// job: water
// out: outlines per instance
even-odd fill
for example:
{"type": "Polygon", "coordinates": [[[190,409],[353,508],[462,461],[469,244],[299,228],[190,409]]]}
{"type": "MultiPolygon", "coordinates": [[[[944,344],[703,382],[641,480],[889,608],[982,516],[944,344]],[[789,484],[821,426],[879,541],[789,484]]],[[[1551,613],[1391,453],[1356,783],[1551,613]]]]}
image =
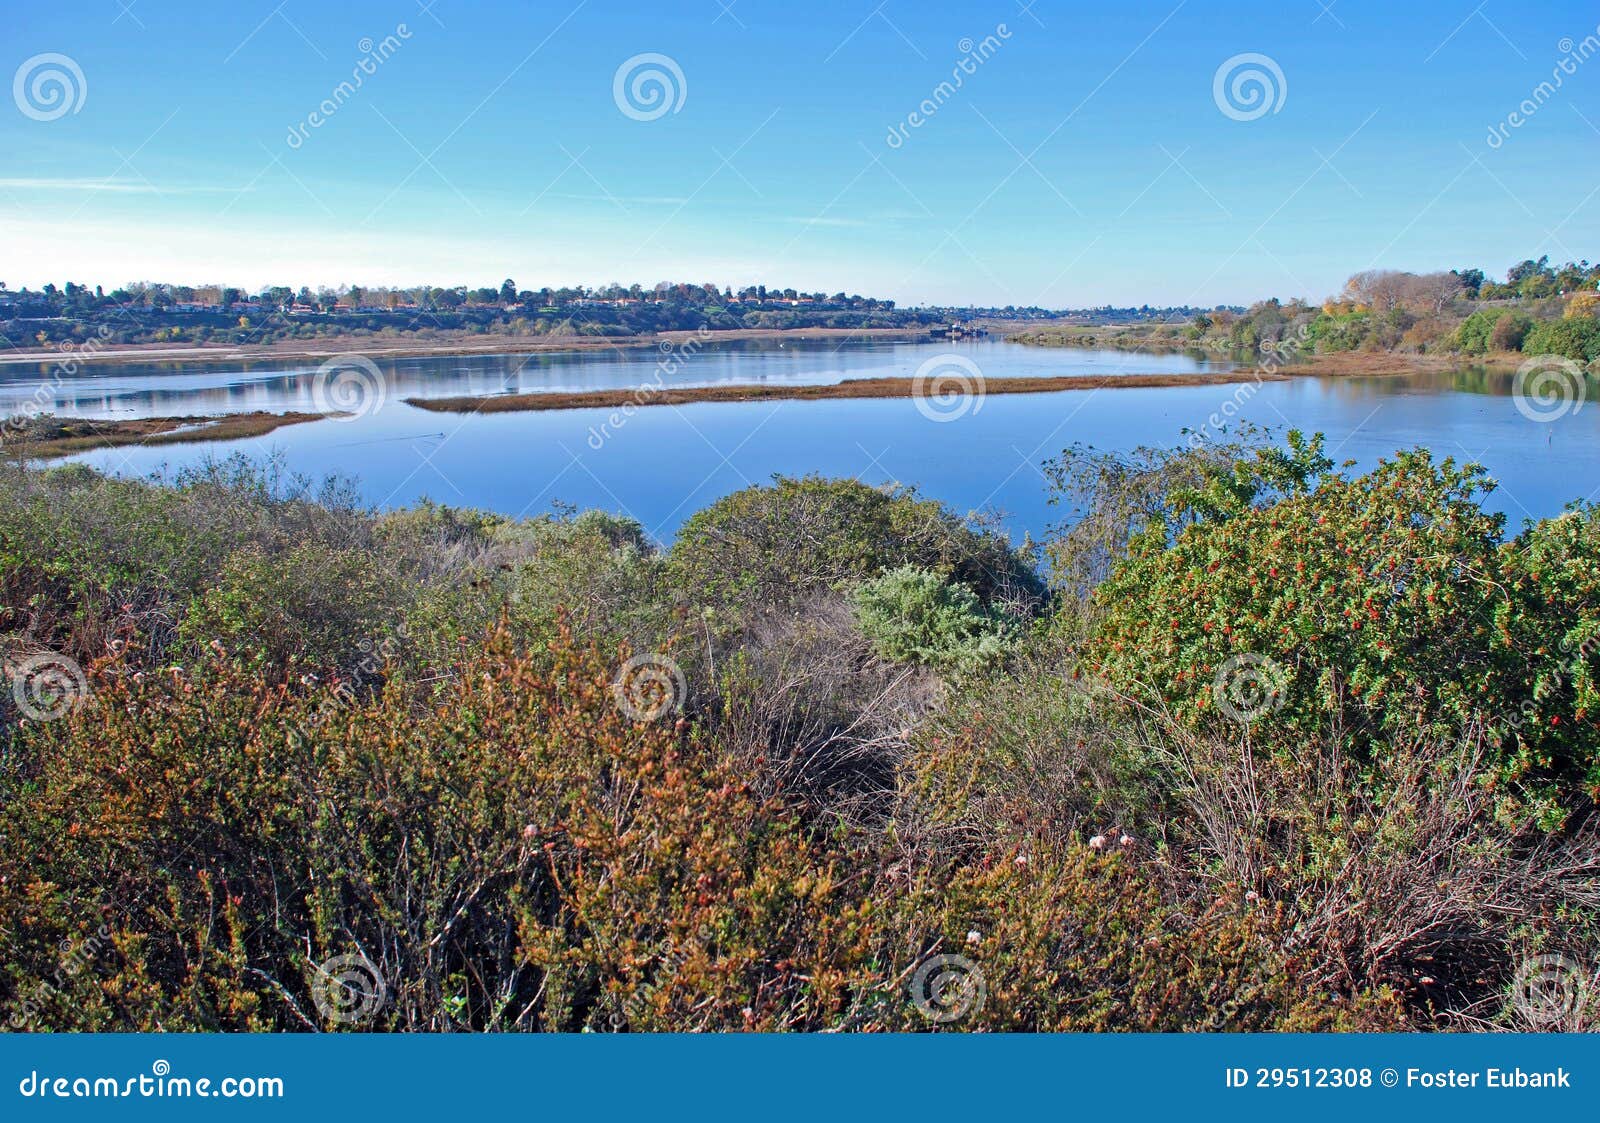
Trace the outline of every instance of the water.
{"type": "MultiPolygon", "coordinates": [[[[142,475],[175,469],[210,455],[282,453],[290,469],[314,476],[335,473],[356,477],[373,504],[399,507],[423,497],[520,516],[549,510],[556,501],[631,515],[659,540],[668,540],[687,515],[733,490],[783,475],[814,473],[907,484],[960,510],[998,509],[1014,534],[1044,532],[1062,513],[1050,506],[1040,464],[1076,441],[1110,449],[1174,444],[1224,410],[1260,425],[1325,432],[1331,456],[1366,467],[1402,448],[1425,445],[1438,455],[1482,462],[1502,486],[1488,502],[1514,525],[1600,493],[1600,410],[1589,403],[1544,424],[1518,410],[1509,378],[1472,370],[1407,378],[1301,379],[1261,385],[1115,389],[1039,395],[989,395],[946,422],[931,421],[911,399],[705,404],[641,409],[620,420],[610,409],[471,415],[429,413],[404,404],[403,397],[628,387],[654,380],[662,354],[642,348],[538,355],[405,359],[381,364],[388,386],[382,407],[351,420],[323,420],[246,441],[106,450],[74,457],[101,470],[142,475]]],[[[914,373],[926,359],[955,352],[973,362],[987,379],[1068,374],[1187,373],[1228,367],[1199,357],[1032,348],[1003,343],[791,342],[708,345],[661,376],[668,384],[803,383],[914,373]]],[[[46,391],[46,406],[61,414],[112,417],[315,409],[315,363],[222,366],[84,365],[73,379],[50,382],[45,368],[0,367],[0,414],[46,391]]]]}

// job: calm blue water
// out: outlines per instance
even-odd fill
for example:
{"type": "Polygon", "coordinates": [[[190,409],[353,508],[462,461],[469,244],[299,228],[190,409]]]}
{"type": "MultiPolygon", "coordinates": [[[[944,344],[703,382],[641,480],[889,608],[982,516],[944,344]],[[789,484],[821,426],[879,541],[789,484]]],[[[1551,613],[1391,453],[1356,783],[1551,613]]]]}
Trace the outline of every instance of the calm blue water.
{"type": "MultiPolygon", "coordinates": [[[[1040,533],[1061,516],[1049,506],[1040,464],[1076,441],[1113,449],[1172,444],[1241,395],[1237,386],[1206,386],[987,396],[950,421],[933,422],[908,399],[698,405],[641,409],[616,425],[609,410],[480,415],[432,414],[403,404],[404,396],[637,386],[654,378],[661,354],[639,351],[405,360],[380,364],[387,384],[383,406],[353,420],[312,422],[249,441],[96,452],[75,458],[106,471],[145,475],[235,451],[257,456],[280,450],[291,469],[315,476],[334,473],[356,477],[373,504],[399,507],[423,497],[517,515],[543,512],[557,501],[629,514],[664,541],[689,514],[733,490],[783,474],[816,473],[911,485],[961,511],[988,508],[1003,512],[1013,533],[1040,533]]],[[[1425,444],[1436,454],[1484,463],[1502,486],[1490,502],[1516,525],[1600,492],[1600,407],[1592,401],[1549,424],[1527,420],[1510,397],[1510,379],[1466,371],[1408,379],[1307,379],[1263,384],[1244,396],[1237,415],[1261,425],[1325,432],[1332,456],[1367,466],[1399,449],[1425,444]]],[[[1191,372],[1207,368],[1196,358],[1030,348],[1001,342],[819,344],[709,346],[661,377],[673,385],[731,382],[818,382],[912,372],[933,356],[959,353],[988,379],[1045,374],[1191,372]]],[[[56,412],[113,417],[316,408],[314,365],[208,368],[94,365],[51,388],[56,412]]],[[[0,414],[31,398],[41,385],[40,369],[0,368],[0,414]]]]}

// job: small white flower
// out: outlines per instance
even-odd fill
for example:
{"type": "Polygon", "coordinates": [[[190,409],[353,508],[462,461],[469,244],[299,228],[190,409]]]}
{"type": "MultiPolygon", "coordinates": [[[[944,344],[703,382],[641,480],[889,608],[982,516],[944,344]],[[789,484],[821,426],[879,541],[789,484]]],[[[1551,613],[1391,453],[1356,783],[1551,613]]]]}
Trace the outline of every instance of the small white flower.
{"type": "Polygon", "coordinates": [[[1125,849],[1129,848],[1134,845],[1135,840],[1130,834],[1122,833],[1118,840],[1120,846],[1125,849]]]}
{"type": "Polygon", "coordinates": [[[978,945],[982,942],[982,937],[980,932],[974,929],[969,931],[966,936],[966,944],[974,946],[978,945]]]}
{"type": "Polygon", "coordinates": [[[1104,849],[1106,843],[1106,839],[1104,835],[1097,834],[1089,840],[1089,845],[1091,849],[1098,851],[1104,849]]]}
{"type": "Polygon", "coordinates": [[[1014,864],[1019,867],[1025,867],[1028,863],[1028,859],[1026,855],[1019,854],[1014,860],[1014,864]]]}

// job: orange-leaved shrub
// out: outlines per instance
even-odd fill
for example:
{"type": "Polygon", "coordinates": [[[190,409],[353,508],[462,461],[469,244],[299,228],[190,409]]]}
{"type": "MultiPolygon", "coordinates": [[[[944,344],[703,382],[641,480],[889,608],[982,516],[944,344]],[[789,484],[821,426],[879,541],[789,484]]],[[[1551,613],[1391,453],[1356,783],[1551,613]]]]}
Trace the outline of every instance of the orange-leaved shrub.
{"type": "Polygon", "coordinates": [[[559,636],[544,649],[525,650],[499,629],[433,675],[392,672],[365,693],[263,678],[224,656],[184,668],[137,670],[109,658],[91,668],[92,694],[57,722],[25,723],[13,738],[0,821],[0,1012],[13,1028],[149,1030],[338,1028],[626,1030],[895,1028],[1185,1029],[1396,1024],[1382,997],[1344,1005],[1306,987],[1276,911],[1226,891],[1205,902],[1176,900],[1135,855],[1102,856],[1044,839],[1024,852],[1008,841],[908,853],[887,833],[831,819],[775,782],[753,783],[750,761],[686,718],[638,721],[617,705],[613,681],[623,656],[559,636]],[[930,1020],[911,985],[933,955],[963,953],[985,977],[986,994],[955,1022],[930,1020]],[[327,999],[329,965],[344,957],[382,982],[361,1020],[327,999]]]}

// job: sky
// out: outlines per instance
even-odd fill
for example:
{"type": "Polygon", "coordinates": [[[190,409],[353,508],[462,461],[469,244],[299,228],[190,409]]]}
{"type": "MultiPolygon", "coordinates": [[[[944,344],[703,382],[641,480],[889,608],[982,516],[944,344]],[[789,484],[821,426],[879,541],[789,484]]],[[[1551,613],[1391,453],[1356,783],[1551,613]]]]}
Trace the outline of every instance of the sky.
{"type": "Polygon", "coordinates": [[[1344,0],[924,3],[907,0],[687,0],[551,2],[67,0],[12,6],[0,50],[0,78],[12,76],[10,99],[0,98],[0,278],[14,288],[69,281],[113,287],[137,280],[241,285],[582,284],[688,281],[853,292],[914,303],[1044,306],[1245,304],[1269,296],[1323,298],[1359,269],[1483,267],[1494,276],[1525,257],[1592,258],[1600,226],[1600,5],[1561,2],[1344,0]]]}

